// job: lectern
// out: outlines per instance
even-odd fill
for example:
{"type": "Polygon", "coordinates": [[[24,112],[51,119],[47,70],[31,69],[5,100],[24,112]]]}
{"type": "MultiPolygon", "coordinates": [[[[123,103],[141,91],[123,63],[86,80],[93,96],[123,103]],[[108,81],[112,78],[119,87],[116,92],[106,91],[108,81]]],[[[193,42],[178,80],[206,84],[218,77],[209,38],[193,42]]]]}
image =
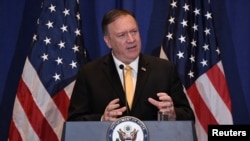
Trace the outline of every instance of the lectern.
{"type": "MultiPolygon", "coordinates": [[[[197,138],[194,126],[194,123],[191,121],[143,121],[143,123],[147,126],[149,134],[149,140],[152,141],[197,141],[197,138]]],[[[89,121],[80,121],[74,122],[76,121],[71,121],[69,122],[65,122],[62,137],[62,141],[107,141],[107,131],[112,122],[89,121]]]]}

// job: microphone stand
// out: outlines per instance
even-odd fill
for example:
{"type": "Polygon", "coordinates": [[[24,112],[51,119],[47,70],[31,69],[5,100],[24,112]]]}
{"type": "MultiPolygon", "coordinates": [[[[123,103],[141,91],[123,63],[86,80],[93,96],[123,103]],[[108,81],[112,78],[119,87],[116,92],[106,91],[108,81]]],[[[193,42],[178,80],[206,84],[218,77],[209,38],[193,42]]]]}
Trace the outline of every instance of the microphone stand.
{"type": "Polygon", "coordinates": [[[125,103],[127,110],[126,108],[127,115],[131,115],[129,113],[129,108],[127,100],[126,89],[125,76],[124,67],[125,66],[121,64],[120,66],[119,64],[119,68],[122,70],[123,78],[123,85],[125,96],[125,103]]]}

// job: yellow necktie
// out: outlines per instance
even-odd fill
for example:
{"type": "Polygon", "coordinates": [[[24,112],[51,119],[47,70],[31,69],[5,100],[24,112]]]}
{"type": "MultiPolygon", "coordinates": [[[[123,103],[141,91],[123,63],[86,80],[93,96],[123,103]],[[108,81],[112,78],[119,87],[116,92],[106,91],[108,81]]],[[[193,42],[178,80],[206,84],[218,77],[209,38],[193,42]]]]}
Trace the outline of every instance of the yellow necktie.
{"type": "Polygon", "coordinates": [[[133,84],[132,75],[131,69],[133,69],[129,66],[126,66],[125,68],[126,72],[125,77],[125,81],[126,95],[128,104],[131,110],[133,100],[134,92],[133,84]]]}

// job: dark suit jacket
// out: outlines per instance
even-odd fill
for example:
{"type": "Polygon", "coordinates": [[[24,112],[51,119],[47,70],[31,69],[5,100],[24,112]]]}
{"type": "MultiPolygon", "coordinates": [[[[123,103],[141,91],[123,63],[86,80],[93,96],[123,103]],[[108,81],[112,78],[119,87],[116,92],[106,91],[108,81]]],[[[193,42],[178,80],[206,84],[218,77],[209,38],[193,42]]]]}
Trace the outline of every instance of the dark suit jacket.
{"type": "MultiPolygon", "coordinates": [[[[73,92],[71,99],[71,102],[69,107],[68,120],[83,120],[96,121],[100,120],[103,113],[106,107],[110,101],[116,98],[120,98],[120,105],[125,107],[125,95],[122,84],[115,66],[111,53],[98,59],[83,66],[79,71],[73,92]]],[[[176,114],[176,120],[194,120],[194,116],[193,112],[185,95],[183,91],[183,87],[179,79],[176,71],[174,65],[167,61],[156,57],[144,55],[140,54],[136,88],[135,91],[133,105],[129,113],[125,112],[123,116],[128,115],[136,117],[142,120],[157,120],[157,113],[158,109],[154,106],[148,102],[148,98],[151,97],[158,100],[158,97],[155,95],[159,92],[165,92],[171,96],[174,103],[176,114]]]]}

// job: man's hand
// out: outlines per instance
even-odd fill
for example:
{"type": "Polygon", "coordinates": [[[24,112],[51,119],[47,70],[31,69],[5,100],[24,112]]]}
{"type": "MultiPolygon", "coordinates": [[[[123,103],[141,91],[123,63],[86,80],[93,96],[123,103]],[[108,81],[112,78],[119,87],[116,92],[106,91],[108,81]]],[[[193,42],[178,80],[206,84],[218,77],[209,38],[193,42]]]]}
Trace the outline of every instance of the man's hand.
{"type": "Polygon", "coordinates": [[[162,92],[158,93],[157,94],[157,95],[159,99],[159,101],[156,100],[152,98],[148,98],[148,101],[159,109],[159,111],[167,113],[169,121],[170,120],[175,120],[176,118],[175,110],[174,108],[174,104],[171,97],[166,93],[162,92]]]}
{"type": "Polygon", "coordinates": [[[103,115],[101,120],[104,121],[114,121],[119,117],[117,116],[121,116],[123,113],[124,112],[126,111],[126,107],[125,106],[120,108],[120,106],[118,102],[119,102],[119,101],[118,97],[117,99],[112,100],[106,107],[103,115]]]}

